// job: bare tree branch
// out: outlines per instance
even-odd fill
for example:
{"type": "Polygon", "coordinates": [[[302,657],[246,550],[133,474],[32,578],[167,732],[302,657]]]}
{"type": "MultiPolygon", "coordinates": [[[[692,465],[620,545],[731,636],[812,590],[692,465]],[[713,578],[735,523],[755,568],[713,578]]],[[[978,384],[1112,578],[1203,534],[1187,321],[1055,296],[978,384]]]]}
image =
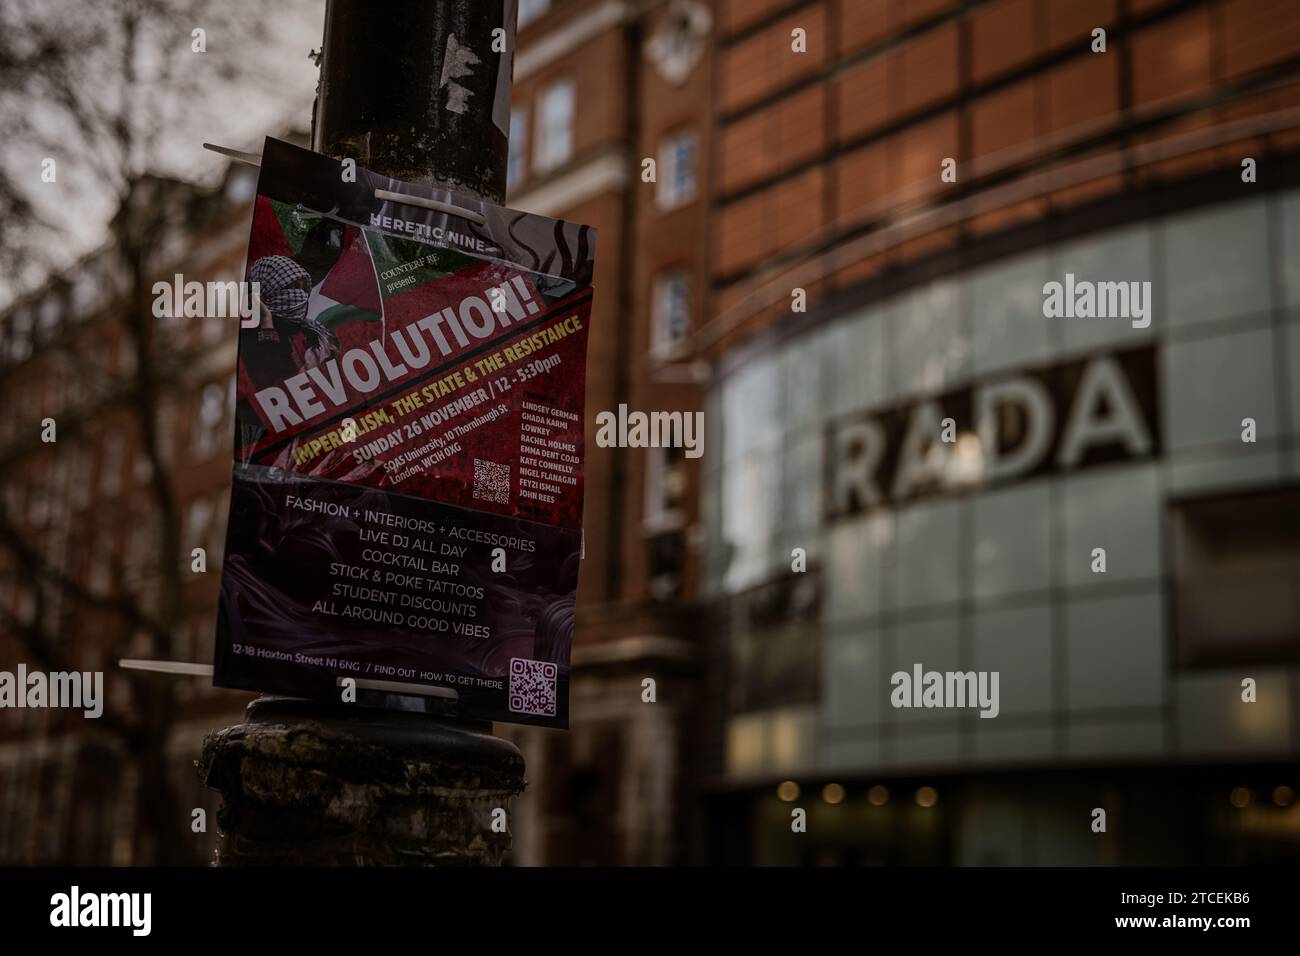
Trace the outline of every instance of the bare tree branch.
{"type": "Polygon", "coordinates": [[[0,503],[0,543],[13,554],[17,563],[37,586],[32,589],[39,592],[40,586],[47,584],[57,587],[73,601],[87,608],[112,612],[133,628],[153,634],[166,633],[161,623],[142,612],[138,604],[124,595],[97,595],[85,588],[78,579],[61,570],[50,567],[42,554],[28,542],[23,532],[13,524],[0,503]]]}
{"type": "MultiPolygon", "coordinates": [[[[98,0],[94,5],[63,0],[38,3],[10,0],[0,6],[0,122],[23,137],[7,148],[24,150],[24,163],[0,163],[0,268],[31,269],[41,252],[42,237],[33,233],[41,184],[27,157],[46,155],[71,164],[67,187],[60,167],[60,197],[79,184],[116,200],[106,253],[113,273],[125,281],[111,289],[111,321],[130,352],[130,368],[124,375],[110,371],[96,348],[97,323],[64,322],[64,340],[45,344],[31,360],[66,369],[79,398],[58,413],[59,454],[68,439],[91,435],[109,413],[129,412],[139,455],[148,468],[146,491],[116,505],[146,504],[157,529],[145,587],[103,595],[88,588],[73,570],[47,560],[39,539],[0,506],[0,550],[9,555],[35,611],[31,619],[0,606],[0,620],[37,659],[52,670],[68,670],[68,653],[48,620],[52,594],[83,611],[108,613],[129,633],[146,635],[153,657],[172,657],[173,637],[187,620],[182,555],[183,516],[161,411],[168,396],[194,385],[195,351],[175,348],[152,313],[150,292],[158,275],[178,237],[189,242],[192,188],[166,176],[169,147],[178,131],[204,121],[198,104],[212,102],[214,78],[233,91],[247,65],[269,66],[257,51],[264,44],[262,8],[251,0],[215,4],[201,0],[98,0]],[[191,30],[203,26],[219,54],[192,51],[191,30]],[[157,606],[149,608],[146,590],[158,584],[157,606]]],[[[101,727],[123,735],[140,774],[136,811],[138,848],[156,863],[188,861],[181,805],[169,769],[166,745],[179,709],[174,684],[153,675],[124,675],[131,692],[128,713],[101,717],[101,727]]],[[[24,426],[0,453],[0,468],[15,468],[43,450],[37,428],[24,426]]]]}

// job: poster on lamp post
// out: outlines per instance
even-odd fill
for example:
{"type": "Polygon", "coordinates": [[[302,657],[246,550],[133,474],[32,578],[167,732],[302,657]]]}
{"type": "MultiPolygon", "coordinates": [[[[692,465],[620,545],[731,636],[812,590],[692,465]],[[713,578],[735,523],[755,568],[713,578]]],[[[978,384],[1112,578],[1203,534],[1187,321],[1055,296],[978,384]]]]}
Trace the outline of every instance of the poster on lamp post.
{"type": "Polygon", "coordinates": [[[233,488],[223,565],[214,682],[220,686],[339,701],[350,686],[442,699],[449,713],[481,719],[567,727],[569,666],[581,549],[585,367],[596,230],[380,175],[270,138],[263,151],[245,278],[257,284],[261,322],[240,332],[233,488]]]}

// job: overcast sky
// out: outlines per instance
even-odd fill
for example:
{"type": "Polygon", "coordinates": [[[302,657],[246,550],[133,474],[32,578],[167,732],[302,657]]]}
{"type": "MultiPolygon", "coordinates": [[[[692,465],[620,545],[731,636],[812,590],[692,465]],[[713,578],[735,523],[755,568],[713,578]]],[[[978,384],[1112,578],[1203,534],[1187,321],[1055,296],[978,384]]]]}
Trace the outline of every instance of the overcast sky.
{"type": "MultiPolygon", "coordinates": [[[[201,148],[204,141],[259,153],[264,135],[278,135],[290,128],[308,129],[318,73],[308,54],[321,46],[325,0],[277,0],[273,4],[244,0],[258,18],[251,41],[227,44],[219,29],[208,29],[204,54],[183,49],[183,69],[197,71],[198,97],[188,97],[167,121],[156,148],[141,162],[153,171],[208,184],[218,181],[228,160],[201,148]]],[[[82,145],[75,129],[61,129],[56,111],[42,112],[38,102],[31,111],[32,122],[67,145],[58,162],[57,183],[42,183],[39,176],[44,150],[13,136],[0,137],[0,160],[13,170],[33,169],[31,199],[40,215],[58,228],[48,244],[53,256],[64,266],[103,244],[115,205],[113,190],[104,188],[79,152],[82,145]]],[[[91,50],[83,62],[92,75],[102,76],[106,90],[117,82],[112,61],[98,65],[91,50]]],[[[22,291],[23,276],[0,276],[0,308],[22,291]]],[[[66,0],[50,0],[36,11],[55,9],[66,0]]],[[[34,281],[29,269],[25,285],[34,281]]],[[[241,0],[221,0],[234,6],[241,0]]]]}

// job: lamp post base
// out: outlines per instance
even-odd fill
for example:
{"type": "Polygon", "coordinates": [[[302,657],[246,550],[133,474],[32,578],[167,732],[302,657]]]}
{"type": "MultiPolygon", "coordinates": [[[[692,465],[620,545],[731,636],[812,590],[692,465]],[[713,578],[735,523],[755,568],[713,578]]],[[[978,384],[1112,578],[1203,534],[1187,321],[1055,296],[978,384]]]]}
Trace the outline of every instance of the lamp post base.
{"type": "Polygon", "coordinates": [[[508,802],[524,789],[524,759],[513,743],[490,735],[490,724],[459,721],[424,714],[265,696],[248,705],[245,722],[210,735],[205,739],[198,770],[205,784],[223,794],[218,817],[220,836],[215,863],[220,866],[265,865],[349,866],[497,866],[510,846],[508,802]]]}

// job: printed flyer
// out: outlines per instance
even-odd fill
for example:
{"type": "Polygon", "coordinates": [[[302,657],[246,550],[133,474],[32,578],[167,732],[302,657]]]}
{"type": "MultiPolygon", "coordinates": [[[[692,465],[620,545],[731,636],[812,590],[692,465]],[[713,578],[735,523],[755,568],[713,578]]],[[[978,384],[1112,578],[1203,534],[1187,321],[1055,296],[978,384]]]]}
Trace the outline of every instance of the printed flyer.
{"type": "Polygon", "coordinates": [[[473,718],[566,727],[569,667],[581,546],[585,369],[596,230],[381,176],[270,138],[264,147],[245,278],[259,285],[261,325],[240,330],[234,478],[222,580],[214,681],[219,686],[339,700],[342,678],[397,693],[414,685],[447,702],[447,712],[473,718]]]}

